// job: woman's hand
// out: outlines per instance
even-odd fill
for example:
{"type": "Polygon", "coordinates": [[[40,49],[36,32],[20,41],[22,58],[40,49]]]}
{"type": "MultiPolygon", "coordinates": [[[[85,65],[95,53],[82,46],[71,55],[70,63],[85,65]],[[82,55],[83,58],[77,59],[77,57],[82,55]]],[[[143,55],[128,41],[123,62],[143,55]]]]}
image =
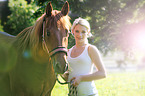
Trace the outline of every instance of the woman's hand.
{"type": "Polygon", "coordinates": [[[78,77],[74,77],[70,80],[73,81],[73,86],[77,87],[80,83],[82,81],[82,77],[80,76],[76,76],[78,77]]]}

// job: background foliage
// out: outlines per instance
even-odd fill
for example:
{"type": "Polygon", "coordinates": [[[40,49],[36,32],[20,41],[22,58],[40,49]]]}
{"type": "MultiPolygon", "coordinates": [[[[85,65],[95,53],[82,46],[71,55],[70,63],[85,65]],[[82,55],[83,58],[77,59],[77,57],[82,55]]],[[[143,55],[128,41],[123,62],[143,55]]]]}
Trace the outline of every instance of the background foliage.
{"type": "Polygon", "coordinates": [[[34,12],[37,10],[37,7],[34,3],[28,4],[27,3],[25,0],[10,0],[8,5],[10,9],[11,13],[8,17],[8,22],[6,22],[5,27],[8,27],[4,30],[7,32],[13,35],[16,35],[23,30],[23,29],[33,25],[35,22],[36,18],[34,18],[32,17],[34,12]]]}
{"type": "MultiPolygon", "coordinates": [[[[135,27],[136,25],[137,27],[139,22],[144,20],[145,16],[145,1],[143,0],[67,0],[69,3],[70,7],[70,11],[69,15],[71,18],[71,22],[73,22],[75,18],[79,17],[79,16],[84,18],[88,20],[90,23],[92,31],[93,37],[89,39],[90,43],[91,43],[97,46],[100,51],[105,54],[109,51],[113,51],[117,49],[123,50],[123,51],[127,52],[132,47],[131,44],[130,40],[128,40],[129,37],[132,33],[132,31],[129,26],[136,23],[135,27]]],[[[25,0],[10,0],[9,3],[11,14],[8,18],[8,22],[4,25],[4,31],[5,31],[11,34],[16,35],[17,34],[25,28],[30,26],[33,25],[35,20],[39,17],[45,12],[45,8],[48,2],[51,1],[53,8],[57,10],[61,10],[62,7],[65,1],[66,0],[30,0],[26,0],[29,1],[29,5],[25,0]]],[[[69,38],[69,48],[74,45],[74,40],[72,34],[69,38]]]]}

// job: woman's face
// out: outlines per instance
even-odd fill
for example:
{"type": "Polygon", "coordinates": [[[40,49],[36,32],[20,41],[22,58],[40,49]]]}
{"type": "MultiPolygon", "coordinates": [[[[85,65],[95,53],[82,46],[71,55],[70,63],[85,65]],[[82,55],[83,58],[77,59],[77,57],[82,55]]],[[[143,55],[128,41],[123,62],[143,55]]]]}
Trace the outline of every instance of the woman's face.
{"type": "Polygon", "coordinates": [[[76,41],[78,42],[82,42],[86,40],[87,39],[88,31],[86,27],[79,24],[75,26],[73,30],[73,33],[76,41]]]}

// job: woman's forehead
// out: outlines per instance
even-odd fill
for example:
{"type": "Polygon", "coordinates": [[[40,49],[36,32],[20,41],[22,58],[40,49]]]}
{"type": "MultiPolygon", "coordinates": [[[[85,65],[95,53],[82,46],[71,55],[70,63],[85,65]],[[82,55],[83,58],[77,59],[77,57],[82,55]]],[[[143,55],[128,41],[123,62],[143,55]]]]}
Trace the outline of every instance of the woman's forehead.
{"type": "Polygon", "coordinates": [[[86,30],[88,29],[84,26],[79,24],[77,24],[74,29],[77,30],[86,30]]]}

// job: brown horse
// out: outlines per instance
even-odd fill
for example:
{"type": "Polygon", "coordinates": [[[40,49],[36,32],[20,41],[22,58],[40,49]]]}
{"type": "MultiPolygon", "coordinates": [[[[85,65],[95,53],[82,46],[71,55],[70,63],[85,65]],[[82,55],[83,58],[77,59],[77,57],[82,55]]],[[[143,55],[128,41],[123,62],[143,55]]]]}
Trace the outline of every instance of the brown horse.
{"type": "Polygon", "coordinates": [[[62,7],[61,11],[53,10],[51,3],[49,2],[46,7],[46,11],[36,22],[34,26],[29,27],[25,29],[16,36],[13,36],[8,34],[4,32],[0,32],[0,96],[50,96],[56,81],[56,74],[62,74],[67,70],[66,51],[67,46],[68,42],[68,35],[69,29],[71,25],[69,16],[68,15],[69,9],[69,5],[67,1],[62,7]]]}

